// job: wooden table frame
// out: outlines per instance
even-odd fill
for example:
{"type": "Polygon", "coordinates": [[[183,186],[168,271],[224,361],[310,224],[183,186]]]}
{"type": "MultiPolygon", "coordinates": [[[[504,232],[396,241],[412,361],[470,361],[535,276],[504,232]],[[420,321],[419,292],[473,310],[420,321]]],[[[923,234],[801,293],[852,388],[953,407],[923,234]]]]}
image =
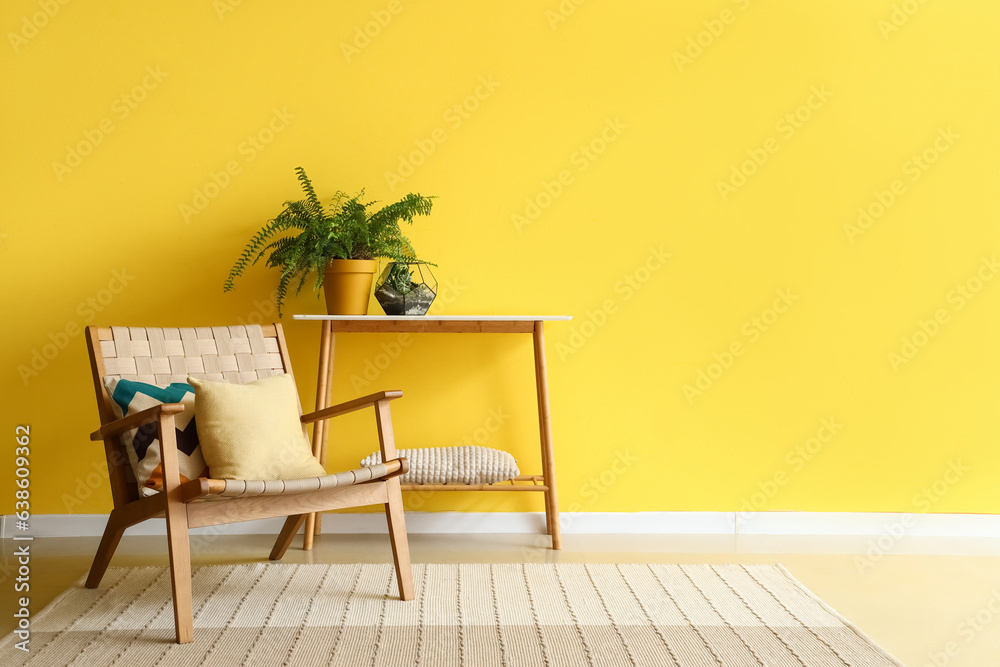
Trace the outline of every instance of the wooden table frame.
{"type": "MultiPolygon", "coordinates": [[[[561,549],[561,536],[557,495],[544,338],[544,321],[570,321],[569,316],[352,316],[294,315],[295,320],[318,321],[322,322],[316,401],[316,410],[330,406],[336,333],[532,333],[542,467],[542,474],[523,474],[507,482],[487,485],[442,484],[424,485],[406,484],[401,487],[403,491],[492,491],[543,492],[545,501],[546,533],[550,536],[553,549],[561,549]]],[[[314,454],[325,466],[328,434],[326,421],[314,424],[313,439],[314,454]]],[[[304,548],[311,549],[314,535],[319,535],[321,515],[310,514],[306,521],[304,548]]]]}

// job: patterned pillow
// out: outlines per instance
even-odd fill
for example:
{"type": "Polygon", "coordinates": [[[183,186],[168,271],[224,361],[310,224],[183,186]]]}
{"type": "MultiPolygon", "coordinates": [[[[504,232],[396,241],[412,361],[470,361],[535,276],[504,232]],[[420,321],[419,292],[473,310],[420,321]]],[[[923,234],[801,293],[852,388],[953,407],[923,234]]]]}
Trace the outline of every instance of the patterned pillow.
{"type": "MultiPolygon", "coordinates": [[[[200,449],[195,420],[194,391],[190,385],[180,382],[162,386],[116,378],[104,378],[104,383],[111,398],[114,412],[120,418],[161,404],[178,403],[185,405],[185,410],[174,416],[175,432],[181,483],[199,477],[208,477],[209,473],[200,449]]],[[[155,424],[149,424],[127,432],[122,436],[141,496],[146,497],[163,490],[163,473],[160,456],[160,447],[155,424]]]]}
{"type": "MultiPolygon", "coordinates": [[[[515,459],[508,452],[480,446],[454,446],[448,447],[405,449],[397,449],[397,456],[407,458],[410,468],[408,472],[400,477],[401,484],[491,484],[512,479],[520,474],[515,459]]],[[[366,467],[381,463],[381,451],[376,451],[361,461],[361,465],[366,467]]]]}

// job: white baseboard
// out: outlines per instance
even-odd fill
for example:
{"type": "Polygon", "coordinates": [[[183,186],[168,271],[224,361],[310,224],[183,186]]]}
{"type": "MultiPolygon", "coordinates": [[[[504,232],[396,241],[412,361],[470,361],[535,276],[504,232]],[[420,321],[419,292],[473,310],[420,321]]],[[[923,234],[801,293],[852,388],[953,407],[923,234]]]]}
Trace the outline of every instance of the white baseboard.
{"type": "Polygon", "coordinates": [[[811,535],[834,536],[880,536],[885,535],[915,537],[977,537],[1000,538],[1000,515],[986,514],[927,514],[905,513],[833,513],[811,512],[758,512],[749,514],[737,513],[738,533],[742,535],[811,535]]]}
{"type": "MultiPolygon", "coordinates": [[[[582,512],[561,514],[563,534],[664,534],[866,536],[886,535],[916,537],[975,537],[1000,538],[1000,515],[967,514],[837,513],[802,512],[653,512],[619,513],[582,512]]],[[[497,533],[533,534],[544,533],[544,513],[415,512],[406,512],[407,532],[415,534],[448,534],[497,533]]],[[[30,535],[34,537],[93,537],[102,535],[107,519],[107,515],[32,515],[28,532],[16,530],[14,516],[0,516],[0,537],[12,539],[16,535],[30,535]]],[[[326,514],[323,519],[323,531],[330,534],[387,533],[384,514],[326,514]]],[[[276,534],[280,529],[284,519],[266,519],[192,530],[192,534],[276,534]]],[[[148,521],[128,529],[126,535],[165,535],[165,522],[148,521]]]]}

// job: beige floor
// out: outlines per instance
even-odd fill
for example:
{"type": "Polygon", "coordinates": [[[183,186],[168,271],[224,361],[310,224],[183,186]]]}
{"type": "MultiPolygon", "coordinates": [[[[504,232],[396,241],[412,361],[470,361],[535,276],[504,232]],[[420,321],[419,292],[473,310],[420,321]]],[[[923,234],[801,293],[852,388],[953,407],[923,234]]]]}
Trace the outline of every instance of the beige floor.
{"type": "MultiPolygon", "coordinates": [[[[575,535],[565,537],[564,549],[558,553],[537,547],[540,538],[524,535],[412,535],[410,540],[413,562],[544,562],[783,563],[795,577],[909,667],[992,667],[1000,665],[1000,540],[910,539],[890,545],[890,552],[877,559],[862,560],[871,543],[863,538],[575,535]]],[[[86,572],[98,541],[94,538],[46,538],[32,542],[30,607],[35,613],[86,572]]],[[[385,535],[322,535],[311,553],[302,551],[298,539],[284,559],[284,563],[385,562],[392,560],[385,535]]],[[[266,536],[194,537],[193,560],[196,565],[265,561],[272,538],[266,536]]],[[[111,566],[166,565],[163,537],[126,536],[111,566]]],[[[19,543],[0,539],[0,601],[4,610],[13,609],[16,597],[12,572],[13,551],[19,543]]],[[[0,613],[0,633],[7,634],[14,628],[10,611],[0,613]]]]}

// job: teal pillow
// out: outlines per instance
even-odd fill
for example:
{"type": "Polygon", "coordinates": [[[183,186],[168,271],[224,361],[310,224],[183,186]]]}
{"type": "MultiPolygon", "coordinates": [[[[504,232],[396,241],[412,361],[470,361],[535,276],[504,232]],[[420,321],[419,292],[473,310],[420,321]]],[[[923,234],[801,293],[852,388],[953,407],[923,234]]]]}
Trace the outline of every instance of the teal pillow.
{"type": "MultiPolygon", "coordinates": [[[[189,384],[180,382],[162,386],[118,378],[104,378],[105,386],[112,400],[112,407],[117,417],[121,418],[161,404],[178,403],[185,405],[185,411],[174,415],[175,433],[181,482],[210,475],[202,455],[195,422],[195,391],[189,384]]],[[[152,423],[127,432],[122,436],[133,472],[139,486],[141,496],[149,496],[163,489],[163,474],[157,426],[152,423]]]]}

